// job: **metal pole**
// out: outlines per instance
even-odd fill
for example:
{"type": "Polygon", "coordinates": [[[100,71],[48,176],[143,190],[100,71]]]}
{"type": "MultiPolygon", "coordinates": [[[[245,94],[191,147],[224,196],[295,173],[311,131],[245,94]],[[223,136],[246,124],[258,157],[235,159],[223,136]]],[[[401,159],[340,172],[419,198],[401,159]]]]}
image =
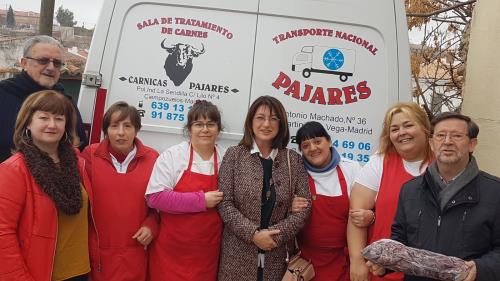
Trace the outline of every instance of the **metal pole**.
{"type": "Polygon", "coordinates": [[[41,0],[40,15],[39,30],[39,34],[52,36],[53,19],[54,13],[55,0],[41,0]]]}

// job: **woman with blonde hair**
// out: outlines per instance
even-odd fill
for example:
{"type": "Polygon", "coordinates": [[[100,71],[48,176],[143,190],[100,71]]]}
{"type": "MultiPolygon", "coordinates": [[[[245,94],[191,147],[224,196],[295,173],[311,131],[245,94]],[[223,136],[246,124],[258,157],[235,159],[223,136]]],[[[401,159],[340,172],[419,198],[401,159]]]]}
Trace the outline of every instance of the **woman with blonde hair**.
{"type": "Polygon", "coordinates": [[[78,157],[74,149],[76,115],[72,104],[64,95],[51,90],[35,92],[25,100],[19,112],[15,125],[14,142],[17,152],[0,165],[0,262],[0,280],[34,281],[63,280],[79,281],[86,280],[90,267],[88,250],[89,208],[93,198],[89,181],[84,171],[84,160],[78,157]]]}
{"type": "MultiPolygon", "coordinates": [[[[401,187],[405,182],[423,173],[433,156],[428,141],[430,134],[430,123],[424,110],[418,105],[414,103],[398,103],[390,108],[385,115],[379,149],[362,169],[355,180],[350,199],[351,210],[347,230],[347,235],[350,258],[350,281],[364,281],[369,280],[368,268],[361,254],[361,250],[369,243],[384,238],[389,238],[391,233],[391,226],[395,213],[401,187]],[[359,227],[360,213],[364,210],[375,209],[375,217],[371,235],[368,238],[368,227],[359,227]]],[[[382,278],[374,276],[370,280],[403,280],[402,273],[393,273],[382,278]]]]}

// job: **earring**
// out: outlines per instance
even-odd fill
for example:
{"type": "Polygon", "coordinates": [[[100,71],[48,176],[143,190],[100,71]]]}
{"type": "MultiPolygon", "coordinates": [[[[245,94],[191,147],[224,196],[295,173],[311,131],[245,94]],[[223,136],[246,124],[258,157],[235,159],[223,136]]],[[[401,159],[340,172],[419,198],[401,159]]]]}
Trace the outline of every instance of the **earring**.
{"type": "Polygon", "coordinates": [[[23,136],[26,138],[24,139],[31,140],[31,133],[29,129],[27,127],[24,131],[23,136]]]}
{"type": "Polygon", "coordinates": [[[67,131],[65,131],[65,137],[64,142],[68,142],[69,140],[69,135],[67,131]]]}

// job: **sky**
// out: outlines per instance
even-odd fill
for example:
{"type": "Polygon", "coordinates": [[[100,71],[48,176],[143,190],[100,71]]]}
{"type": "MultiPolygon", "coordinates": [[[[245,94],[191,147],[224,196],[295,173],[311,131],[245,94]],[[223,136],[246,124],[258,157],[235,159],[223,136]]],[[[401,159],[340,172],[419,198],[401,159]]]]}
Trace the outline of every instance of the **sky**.
{"type": "MultiPolygon", "coordinates": [[[[74,20],[78,21],[77,26],[82,26],[83,22],[86,28],[90,28],[94,27],[97,22],[98,17],[100,13],[102,5],[105,0],[55,0],[55,13],[61,4],[65,9],[68,9],[74,13],[74,20]]],[[[14,10],[39,12],[40,10],[41,0],[0,0],[0,9],[8,9],[10,4],[14,10]]]]}

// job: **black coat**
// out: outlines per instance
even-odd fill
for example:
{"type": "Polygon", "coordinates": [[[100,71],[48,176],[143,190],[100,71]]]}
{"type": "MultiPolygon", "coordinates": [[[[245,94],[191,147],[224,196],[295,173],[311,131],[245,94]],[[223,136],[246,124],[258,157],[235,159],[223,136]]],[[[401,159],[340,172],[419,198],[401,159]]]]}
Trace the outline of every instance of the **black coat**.
{"type": "MultiPolygon", "coordinates": [[[[428,171],[423,175],[409,181],[403,186],[400,194],[396,216],[392,226],[392,239],[399,241],[408,246],[427,250],[461,258],[465,260],[472,260],[476,263],[477,271],[477,281],[487,281],[500,280],[500,179],[481,171],[477,176],[460,191],[448,202],[443,211],[439,207],[437,196],[438,185],[437,187],[428,171]]],[[[431,279],[406,276],[404,280],[433,280],[431,279]]]]}
{"type": "MultiPolygon", "coordinates": [[[[0,162],[2,162],[11,156],[11,151],[14,147],[13,142],[13,137],[16,118],[22,104],[27,97],[31,94],[38,91],[47,89],[41,86],[32,79],[27,73],[23,71],[15,77],[0,81],[0,162]]],[[[80,139],[81,143],[80,149],[83,149],[88,143],[87,137],[84,131],[82,119],[77,107],[75,106],[77,113],[77,129],[76,131],[80,139]]],[[[57,83],[52,89],[64,93],[64,89],[61,83],[57,83]]]]}

